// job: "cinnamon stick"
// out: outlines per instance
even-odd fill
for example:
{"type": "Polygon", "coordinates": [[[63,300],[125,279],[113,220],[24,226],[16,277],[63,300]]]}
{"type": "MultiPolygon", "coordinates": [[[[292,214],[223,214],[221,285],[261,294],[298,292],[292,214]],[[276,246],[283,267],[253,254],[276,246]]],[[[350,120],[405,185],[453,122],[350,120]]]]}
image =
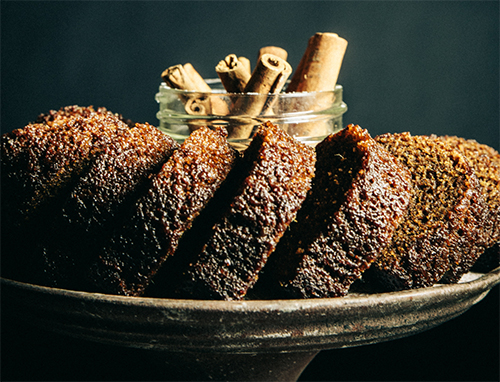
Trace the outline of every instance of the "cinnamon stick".
{"type": "Polygon", "coordinates": [[[260,94],[279,93],[282,89],[292,70],[290,64],[286,61],[272,54],[266,53],[261,57],[243,91],[245,93],[256,93],[260,94]]]}
{"type": "Polygon", "coordinates": [[[263,47],[259,50],[258,57],[257,61],[259,61],[263,54],[269,53],[279,57],[284,60],[286,61],[288,57],[288,52],[284,49],[280,47],[274,46],[265,46],[267,47],[263,47]]]}
{"type": "Polygon", "coordinates": [[[175,65],[168,68],[163,71],[161,76],[165,83],[172,88],[184,90],[189,90],[194,91],[198,90],[195,86],[194,82],[188,74],[183,66],[179,64],[180,65],[175,65]]]}
{"type": "Polygon", "coordinates": [[[194,87],[194,89],[188,89],[191,90],[195,90],[201,92],[210,92],[212,91],[211,87],[210,87],[199,73],[193,66],[191,63],[187,63],[183,65],[183,67],[185,71],[191,79],[194,87]]]}
{"type": "Polygon", "coordinates": [[[306,91],[310,92],[317,91],[334,90],[347,46],[347,41],[334,33],[317,33],[309,39],[307,48],[299,63],[298,67],[287,88],[287,92],[301,92],[306,91]]]}
{"type": "MultiPolygon", "coordinates": [[[[183,65],[175,65],[164,70],[161,76],[165,83],[172,88],[202,93],[210,93],[213,91],[203,78],[189,62],[183,65]]],[[[182,97],[185,106],[185,110],[188,114],[195,115],[207,115],[211,114],[218,115],[227,115],[229,111],[227,105],[219,96],[208,94],[204,95],[196,94],[189,94],[182,97]]]]}
{"type": "Polygon", "coordinates": [[[280,93],[292,70],[288,62],[272,54],[266,53],[262,55],[244,89],[242,93],[258,93],[245,97],[239,97],[231,107],[231,115],[242,115],[247,117],[247,123],[243,123],[233,127],[229,133],[229,138],[249,138],[253,129],[252,117],[258,116],[263,110],[267,110],[270,105],[269,99],[273,100],[272,94],[280,93]]]}
{"type": "MultiPolygon", "coordinates": [[[[225,101],[218,96],[211,93],[208,98],[200,97],[196,102],[192,102],[191,111],[192,109],[193,114],[204,115],[208,115],[210,114],[223,116],[229,114],[229,109],[225,101]]],[[[191,79],[196,90],[196,91],[201,92],[212,93],[212,89],[206,82],[196,69],[190,63],[186,63],[183,67],[191,79]]]]}
{"type": "Polygon", "coordinates": [[[249,59],[245,57],[241,56],[237,58],[246,69],[247,72],[251,74],[252,72],[251,67],[251,63],[249,59]]]}
{"type": "Polygon", "coordinates": [[[208,97],[197,98],[199,97],[191,97],[186,101],[184,106],[186,113],[193,115],[208,115],[212,114],[212,105],[208,97]]]}
{"type": "Polygon", "coordinates": [[[230,54],[218,63],[215,69],[224,87],[228,93],[242,93],[247,83],[251,76],[251,72],[248,70],[248,66],[244,63],[234,54],[230,54]]]}
{"type": "MultiPolygon", "coordinates": [[[[307,48],[303,55],[295,72],[291,79],[286,91],[289,92],[315,92],[317,93],[313,104],[298,104],[296,109],[306,109],[310,111],[320,111],[329,108],[335,100],[334,94],[333,94],[342,62],[347,46],[347,41],[334,33],[317,33],[309,39],[307,48]]],[[[308,123],[302,123],[295,125],[290,125],[288,131],[293,136],[324,136],[331,132],[331,122],[327,117],[324,121],[320,121],[308,123]]],[[[296,100],[297,103],[303,102],[296,100]]]]}

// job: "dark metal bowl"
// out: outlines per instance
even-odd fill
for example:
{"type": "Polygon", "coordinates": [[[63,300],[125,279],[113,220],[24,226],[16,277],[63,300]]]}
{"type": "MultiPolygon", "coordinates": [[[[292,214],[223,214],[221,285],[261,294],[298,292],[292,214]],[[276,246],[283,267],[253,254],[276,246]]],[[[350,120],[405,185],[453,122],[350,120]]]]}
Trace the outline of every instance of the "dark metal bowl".
{"type": "Polygon", "coordinates": [[[485,297],[494,286],[500,283],[500,267],[486,274],[468,273],[458,284],[442,285],[414,290],[379,294],[351,294],[342,298],[291,300],[252,300],[237,302],[229,301],[185,300],[117,296],[51,288],[2,279],[2,305],[22,319],[45,328],[72,336],[110,344],[182,354],[184,360],[194,359],[205,364],[213,376],[216,368],[221,379],[275,379],[295,380],[319,350],[365,345],[408,336],[432,328],[461,314],[485,297]],[[253,366],[260,364],[257,372],[253,366]]]}

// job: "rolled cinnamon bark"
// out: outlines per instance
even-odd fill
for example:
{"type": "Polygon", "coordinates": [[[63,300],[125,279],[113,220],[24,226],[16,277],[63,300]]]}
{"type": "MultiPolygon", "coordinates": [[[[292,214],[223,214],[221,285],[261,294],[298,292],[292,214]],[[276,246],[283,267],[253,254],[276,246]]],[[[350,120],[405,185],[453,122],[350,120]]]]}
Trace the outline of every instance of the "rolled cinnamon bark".
{"type": "Polygon", "coordinates": [[[281,58],[282,59],[286,61],[288,57],[288,52],[284,49],[280,47],[274,46],[265,46],[267,47],[263,47],[259,50],[258,57],[257,61],[259,61],[263,54],[269,53],[281,58]]]}
{"type": "MultiPolygon", "coordinates": [[[[252,74],[243,91],[245,93],[255,93],[262,94],[279,93],[282,89],[292,70],[288,62],[272,54],[267,53],[262,56],[252,74]]],[[[251,104],[252,108],[249,108],[250,105],[245,105],[245,111],[252,110],[251,115],[256,115],[262,110],[251,104]]]]}
{"type": "Polygon", "coordinates": [[[251,76],[251,72],[248,70],[248,66],[244,63],[234,54],[230,54],[218,63],[215,69],[224,87],[228,93],[242,93],[247,83],[251,76]]]}
{"type": "Polygon", "coordinates": [[[218,96],[210,94],[213,91],[203,78],[189,62],[183,65],[175,65],[168,68],[160,75],[167,85],[175,89],[204,93],[208,93],[203,95],[197,94],[189,94],[181,97],[184,103],[186,113],[193,115],[227,115],[229,111],[227,104],[218,96]]]}
{"type": "Polygon", "coordinates": [[[232,127],[229,133],[229,138],[249,138],[252,132],[254,124],[251,118],[258,116],[264,110],[268,110],[274,97],[272,95],[280,92],[292,71],[291,67],[288,62],[272,54],[266,53],[261,57],[243,91],[243,93],[255,93],[246,97],[239,97],[232,106],[230,111],[232,115],[240,115],[244,116],[247,122],[232,127]]]}
{"type": "MultiPolygon", "coordinates": [[[[213,94],[209,94],[206,99],[204,96],[199,98],[192,107],[192,111],[199,110],[199,112],[193,112],[193,114],[202,115],[208,115],[210,114],[223,116],[229,114],[229,109],[225,101],[218,96],[213,94]],[[204,105],[204,114],[201,105],[204,105]]],[[[196,91],[201,92],[212,93],[212,89],[206,82],[196,69],[189,62],[183,65],[185,71],[191,79],[196,91]]]]}
{"type": "Polygon", "coordinates": [[[309,39],[307,48],[287,88],[287,92],[299,92],[306,91],[311,92],[316,91],[333,90],[335,87],[344,56],[347,46],[347,41],[334,33],[317,33],[309,39]]]}
{"type": "Polygon", "coordinates": [[[247,72],[251,74],[252,72],[251,67],[251,63],[249,59],[245,57],[241,56],[237,58],[238,59],[246,69],[247,72]]]}
{"type": "Polygon", "coordinates": [[[172,88],[184,90],[189,90],[194,91],[198,90],[195,86],[193,81],[183,66],[179,64],[180,65],[175,65],[168,68],[163,71],[161,76],[165,83],[172,88]]]}
{"type": "Polygon", "coordinates": [[[210,92],[212,91],[211,87],[210,87],[199,73],[193,66],[191,63],[187,63],[183,65],[183,68],[190,78],[194,87],[194,89],[188,89],[191,90],[195,90],[201,92],[210,92]]]}
{"type": "MultiPolygon", "coordinates": [[[[317,33],[309,39],[307,48],[302,57],[297,68],[285,92],[311,92],[334,91],[348,42],[334,33],[317,33]]],[[[330,133],[332,127],[330,122],[319,122],[304,123],[289,126],[289,133],[293,136],[313,136],[318,137],[326,135],[330,133]]],[[[320,111],[329,108],[335,100],[334,95],[329,93],[322,94],[318,93],[316,101],[313,105],[298,105],[299,110],[306,107],[311,111],[320,111]]]]}
{"type": "Polygon", "coordinates": [[[207,97],[203,98],[191,97],[186,102],[184,106],[185,110],[188,114],[195,115],[208,115],[212,114],[212,106],[209,98],[207,97]]]}

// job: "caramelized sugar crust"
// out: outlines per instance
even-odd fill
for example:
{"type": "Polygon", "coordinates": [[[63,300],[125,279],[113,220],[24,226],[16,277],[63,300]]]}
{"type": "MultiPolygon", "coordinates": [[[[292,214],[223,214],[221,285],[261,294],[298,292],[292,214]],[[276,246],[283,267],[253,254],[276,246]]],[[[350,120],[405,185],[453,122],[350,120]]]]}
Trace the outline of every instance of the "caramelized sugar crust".
{"type": "Polygon", "coordinates": [[[186,277],[181,286],[181,291],[200,298],[235,300],[242,299],[258,279],[260,271],[266,263],[268,258],[290,223],[295,217],[310,187],[314,173],[315,153],[311,147],[298,142],[278,127],[268,122],[260,126],[244,155],[241,168],[235,168],[236,176],[226,193],[227,197],[223,213],[213,226],[208,239],[187,269],[186,277]]]}
{"type": "Polygon", "coordinates": [[[283,288],[294,297],[331,297],[345,295],[351,285],[370,265],[389,242],[408,206],[412,190],[409,172],[390,154],[371,138],[367,131],[356,125],[350,125],[343,130],[328,137],[316,147],[317,158],[316,173],[311,190],[296,219],[272,256],[266,276],[274,279],[274,289],[283,288]]]}
{"type": "Polygon", "coordinates": [[[239,155],[226,141],[227,132],[222,129],[213,131],[203,126],[192,133],[163,166],[161,170],[153,179],[147,193],[134,204],[132,216],[102,253],[98,262],[92,266],[91,276],[92,282],[99,290],[111,293],[137,296],[142,294],[166,259],[173,255],[183,234],[187,231],[232,169],[239,155]]]}

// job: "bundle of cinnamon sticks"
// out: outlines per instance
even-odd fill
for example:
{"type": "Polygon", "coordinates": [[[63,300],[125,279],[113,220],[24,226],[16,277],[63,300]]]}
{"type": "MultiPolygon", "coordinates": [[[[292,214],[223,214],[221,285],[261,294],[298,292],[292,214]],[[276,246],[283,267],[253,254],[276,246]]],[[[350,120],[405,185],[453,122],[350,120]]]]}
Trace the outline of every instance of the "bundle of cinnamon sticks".
{"type": "Polygon", "coordinates": [[[317,33],[309,39],[307,47],[294,74],[285,90],[284,89],[286,82],[292,73],[292,68],[287,61],[288,55],[287,51],[280,47],[268,46],[261,48],[258,53],[257,63],[252,72],[250,61],[244,57],[239,57],[235,54],[228,55],[216,65],[215,69],[226,91],[231,94],[250,93],[263,96],[241,97],[234,97],[234,101],[229,105],[218,96],[212,93],[212,89],[190,63],[172,66],[163,71],[161,76],[165,83],[172,88],[191,91],[194,93],[183,95],[183,101],[186,113],[193,115],[212,115],[219,116],[236,115],[241,116],[240,123],[230,127],[229,138],[249,138],[253,128],[252,119],[269,111],[272,106],[275,95],[283,92],[314,92],[334,90],[347,45],[347,41],[334,33],[317,33]]]}

